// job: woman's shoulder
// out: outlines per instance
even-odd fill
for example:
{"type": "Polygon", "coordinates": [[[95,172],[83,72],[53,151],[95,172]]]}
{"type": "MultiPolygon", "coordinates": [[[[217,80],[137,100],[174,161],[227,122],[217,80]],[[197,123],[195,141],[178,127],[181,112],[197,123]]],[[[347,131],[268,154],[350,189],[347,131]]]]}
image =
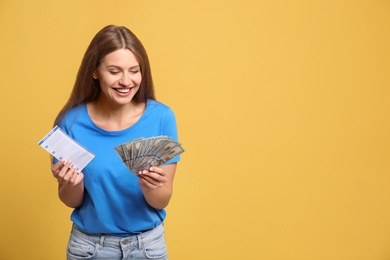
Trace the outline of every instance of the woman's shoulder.
{"type": "Polygon", "coordinates": [[[145,118],[151,119],[156,121],[160,120],[161,122],[165,122],[175,120],[175,115],[171,107],[165,104],[155,100],[148,100],[147,105],[147,107],[145,113],[145,118]]]}
{"type": "Polygon", "coordinates": [[[149,99],[147,102],[147,108],[151,109],[166,110],[171,110],[171,108],[167,105],[160,102],[161,101],[153,100],[149,99]]]}
{"type": "Polygon", "coordinates": [[[68,111],[65,113],[60,122],[60,125],[63,127],[67,128],[75,122],[80,115],[84,112],[86,112],[86,104],[81,104],[72,108],[68,111]]]}

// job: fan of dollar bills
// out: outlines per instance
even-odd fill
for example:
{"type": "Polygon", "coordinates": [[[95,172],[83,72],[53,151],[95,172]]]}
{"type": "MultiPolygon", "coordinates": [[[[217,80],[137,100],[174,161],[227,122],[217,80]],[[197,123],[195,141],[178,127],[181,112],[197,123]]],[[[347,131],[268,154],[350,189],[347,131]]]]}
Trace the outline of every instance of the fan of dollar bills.
{"type": "Polygon", "coordinates": [[[135,173],[139,171],[144,169],[148,169],[152,166],[159,166],[173,158],[178,155],[185,152],[180,143],[166,136],[154,136],[156,137],[145,138],[141,138],[121,144],[114,148],[123,161],[131,172],[135,173]]]}

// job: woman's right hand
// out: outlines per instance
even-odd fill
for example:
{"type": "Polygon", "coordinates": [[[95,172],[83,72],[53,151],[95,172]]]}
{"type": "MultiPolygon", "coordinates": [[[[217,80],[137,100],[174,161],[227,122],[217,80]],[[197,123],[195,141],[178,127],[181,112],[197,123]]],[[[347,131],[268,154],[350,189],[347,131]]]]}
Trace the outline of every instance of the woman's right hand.
{"type": "Polygon", "coordinates": [[[81,183],[83,181],[84,177],[83,173],[82,172],[78,173],[75,171],[75,167],[71,167],[72,163],[69,159],[68,161],[61,160],[54,164],[51,169],[53,174],[53,175],[61,186],[68,186],[72,187],[77,185],[81,183]]]}

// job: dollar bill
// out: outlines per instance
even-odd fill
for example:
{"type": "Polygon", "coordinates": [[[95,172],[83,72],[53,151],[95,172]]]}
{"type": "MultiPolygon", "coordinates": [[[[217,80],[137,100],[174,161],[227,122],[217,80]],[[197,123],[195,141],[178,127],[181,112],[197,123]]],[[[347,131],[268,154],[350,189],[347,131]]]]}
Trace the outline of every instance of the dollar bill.
{"type": "Polygon", "coordinates": [[[125,143],[121,144],[114,148],[117,153],[122,160],[130,171],[134,173],[144,169],[148,169],[152,166],[159,166],[179,155],[185,151],[180,143],[166,136],[155,136],[153,137],[136,139],[125,143]]]}

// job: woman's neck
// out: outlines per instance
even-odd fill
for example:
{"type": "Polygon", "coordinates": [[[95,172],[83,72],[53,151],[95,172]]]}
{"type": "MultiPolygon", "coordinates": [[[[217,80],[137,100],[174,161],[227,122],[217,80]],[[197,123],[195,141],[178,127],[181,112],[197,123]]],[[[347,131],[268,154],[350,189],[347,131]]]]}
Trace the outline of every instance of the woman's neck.
{"type": "Polygon", "coordinates": [[[127,104],[119,105],[112,105],[105,102],[101,102],[97,100],[87,104],[87,108],[89,116],[96,125],[105,130],[112,131],[117,131],[125,129],[135,124],[141,117],[146,107],[146,103],[137,103],[131,102],[127,104]]]}

